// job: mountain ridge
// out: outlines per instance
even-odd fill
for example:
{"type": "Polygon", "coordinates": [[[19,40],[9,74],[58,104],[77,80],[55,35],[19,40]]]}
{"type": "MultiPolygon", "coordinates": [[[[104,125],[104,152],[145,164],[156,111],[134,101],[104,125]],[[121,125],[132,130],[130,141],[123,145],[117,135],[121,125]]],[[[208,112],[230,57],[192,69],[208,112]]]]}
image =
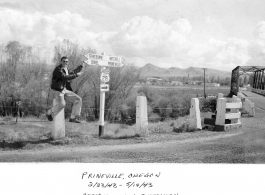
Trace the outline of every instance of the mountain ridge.
{"type": "MultiPolygon", "coordinates": [[[[203,68],[195,67],[190,67],[182,69],[182,68],[175,67],[165,68],[159,67],[150,63],[149,63],[139,69],[141,69],[141,77],[175,77],[179,76],[184,77],[184,76],[189,77],[187,76],[191,77],[204,76],[204,72],[203,68]]],[[[222,78],[227,77],[231,77],[231,72],[224,71],[208,68],[207,68],[205,73],[206,75],[206,77],[218,77],[222,78]]]]}

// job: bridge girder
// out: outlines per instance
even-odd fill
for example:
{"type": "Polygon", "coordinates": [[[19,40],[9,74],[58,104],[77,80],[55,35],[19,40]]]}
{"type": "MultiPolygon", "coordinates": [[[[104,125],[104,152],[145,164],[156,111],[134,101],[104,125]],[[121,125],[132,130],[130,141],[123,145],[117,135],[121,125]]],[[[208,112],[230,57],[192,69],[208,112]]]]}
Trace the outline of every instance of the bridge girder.
{"type": "Polygon", "coordinates": [[[265,66],[237,66],[236,68],[232,70],[231,81],[231,85],[230,92],[235,95],[236,95],[239,90],[239,77],[246,74],[252,77],[253,79],[253,88],[258,89],[265,90],[265,66]],[[254,72],[254,77],[253,75],[254,72]],[[253,74],[250,74],[251,73],[253,74]]]}

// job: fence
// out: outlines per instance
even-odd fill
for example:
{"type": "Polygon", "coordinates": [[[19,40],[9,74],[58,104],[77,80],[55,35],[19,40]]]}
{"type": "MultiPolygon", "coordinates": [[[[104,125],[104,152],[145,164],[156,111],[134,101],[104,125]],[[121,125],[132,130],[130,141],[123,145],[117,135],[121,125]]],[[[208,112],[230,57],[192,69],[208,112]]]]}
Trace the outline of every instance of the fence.
{"type": "Polygon", "coordinates": [[[265,90],[252,88],[252,92],[259,93],[257,94],[265,95],[265,90]]]}
{"type": "MultiPolygon", "coordinates": [[[[218,94],[218,97],[216,113],[213,125],[215,125],[217,130],[225,130],[232,127],[232,126],[241,125],[240,118],[240,114],[239,110],[242,106],[240,99],[235,96],[232,98],[223,98],[223,94],[218,94]],[[229,109],[229,113],[225,112],[229,109]]],[[[130,118],[129,120],[135,120],[136,126],[136,134],[140,134],[145,131],[148,131],[148,122],[155,118],[163,119],[168,117],[148,117],[148,110],[147,101],[145,96],[138,96],[137,98],[136,107],[132,109],[135,113],[135,117],[130,118]]],[[[202,129],[200,113],[199,102],[199,98],[191,98],[191,105],[189,111],[190,115],[189,120],[189,129],[202,129]]],[[[60,139],[65,137],[65,121],[64,108],[58,115],[54,117],[53,127],[52,132],[52,137],[55,139],[60,139]]],[[[172,108],[154,108],[160,110],[172,110],[172,108]]],[[[173,108],[176,109],[182,110],[182,109],[186,110],[188,108],[173,108]]],[[[56,103],[55,99],[53,102],[54,106],[56,103]]],[[[86,108],[89,109],[95,110],[95,108],[86,108]]],[[[25,121],[28,122],[35,122],[35,121],[25,121]]],[[[115,120],[110,121],[115,123],[115,120]]],[[[109,108],[104,110],[110,110],[109,108]]],[[[47,120],[42,122],[48,122],[47,120]]],[[[36,121],[37,123],[41,121],[36,121]]]]}
{"type": "MultiPolygon", "coordinates": [[[[139,97],[146,98],[143,96],[137,97],[137,101],[135,106],[123,108],[104,109],[106,114],[111,113],[115,113],[109,118],[107,117],[105,121],[112,123],[127,124],[131,125],[136,123],[137,130],[136,134],[140,134],[146,127],[149,121],[155,122],[159,121],[163,121],[164,119],[171,118],[177,118],[180,116],[187,115],[189,111],[189,107],[175,107],[177,106],[163,108],[161,107],[156,107],[150,108],[152,107],[147,106],[147,101],[144,99],[145,103],[138,103],[144,101],[139,99],[139,97]],[[170,115],[171,113],[174,117],[170,115]],[[144,111],[141,110],[144,108],[144,111]],[[115,115],[117,112],[117,116],[115,115]]],[[[65,137],[65,108],[59,114],[54,117],[54,121],[52,123],[52,130],[51,134],[54,139],[60,139],[65,137]]],[[[51,123],[46,119],[45,110],[42,110],[42,114],[43,113],[39,119],[35,119],[35,117],[31,118],[32,117],[26,118],[18,118],[18,115],[16,115],[16,123],[25,122],[44,122],[51,123]]],[[[82,117],[83,119],[87,117],[86,114],[96,111],[98,112],[100,110],[97,108],[82,108],[82,117]]],[[[6,121],[1,121],[1,124],[6,124],[12,121],[13,114],[11,114],[3,119],[6,121]]],[[[4,106],[5,109],[9,109],[13,110],[13,107],[4,106]]],[[[21,107],[17,107],[16,112],[21,109],[21,107]]],[[[53,100],[53,104],[56,105],[56,100],[53,100]]],[[[0,105],[0,109],[2,108],[0,105]]],[[[96,119],[92,120],[95,121],[96,119]]]]}

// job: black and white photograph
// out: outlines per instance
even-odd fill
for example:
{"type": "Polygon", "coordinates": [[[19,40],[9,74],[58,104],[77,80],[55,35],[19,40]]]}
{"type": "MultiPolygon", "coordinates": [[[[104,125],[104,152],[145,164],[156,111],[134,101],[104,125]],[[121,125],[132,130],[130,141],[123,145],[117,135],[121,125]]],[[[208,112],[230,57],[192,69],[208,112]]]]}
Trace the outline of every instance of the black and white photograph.
{"type": "MultiPolygon", "coordinates": [[[[201,172],[195,172],[205,168],[209,176],[217,171],[230,181],[229,171],[235,173],[237,168],[251,175],[253,180],[261,180],[250,171],[265,173],[265,1],[259,0],[59,0],[0,0],[0,181],[5,180],[1,175],[16,174],[8,172],[9,166],[22,171],[31,166],[42,166],[47,174],[58,166],[74,172],[76,166],[87,167],[78,173],[78,179],[83,182],[87,182],[86,189],[107,188],[113,191],[100,193],[106,195],[119,194],[136,195],[172,194],[176,195],[201,194],[209,194],[189,188],[185,191],[143,192],[139,188],[152,189],[159,184],[152,183],[149,179],[164,186],[166,174],[175,177],[179,170],[195,170],[194,176],[191,172],[181,173],[178,181],[183,177],[192,184],[201,172]],[[118,181],[126,180],[125,183],[100,183],[102,178],[118,181]],[[118,189],[137,189],[137,191],[114,191],[118,189]],[[116,171],[116,167],[120,167],[127,172],[116,171]],[[144,172],[142,166],[147,167],[149,171],[144,172]],[[217,167],[213,171],[207,167],[217,167]],[[130,181],[137,178],[140,182],[130,181]]],[[[256,184],[247,190],[229,191],[212,191],[212,194],[264,194],[256,184]]],[[[5,194],[17,194],[19,189],[9,189],[5,194]]],[[[72,191],[70,194],[90,195],[88,190],[81,193],[72,191]]],[[[220,177],[212,180],[214,187],[221,181],[220,177]]],[[[235,180],[244,176],[235,174],[235,180]]],[[[23,191],[19,194],[32,194],[23,191]]],[[[62,191],[54,194],[67,194],[62,191]]],[[[38,174],[33,169],[31,174],[38,174]]],[[[169,189],[174,189],[173,183],[169,189]]]]}

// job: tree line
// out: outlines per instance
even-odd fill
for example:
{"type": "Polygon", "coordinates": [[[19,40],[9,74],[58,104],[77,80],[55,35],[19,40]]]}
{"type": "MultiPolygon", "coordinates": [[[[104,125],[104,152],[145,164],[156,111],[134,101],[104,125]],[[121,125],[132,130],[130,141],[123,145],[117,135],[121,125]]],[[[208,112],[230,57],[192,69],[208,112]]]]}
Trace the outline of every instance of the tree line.
{"type": "MultiPolygon", "coordinates": [[[[204,77],[202,76],[186,77],[188,76],[179,76],[173,77],[175,76],[169,76],[171,77],[160,78],[162,79],[162,83],[172,83],[172,81],[179,81],[183,83],[184,84],[188,84],[193,83],[196,81],[197,84],[202,84],[204,81],[204,77]]],[[[207,77],[205,80],[205,82],[210,83],[219,83],[220,85],[229,86],[231,82],[231,77],[227,77],[211,76],[212,77],[207,77]]],[[[139,81],[141,84],[144,83],[146,84],[147,82],[147,78],[140,78],[139,81]]],[[[154,80],[150,82],[154,82],[151,84],[156,84],[156,80],[154,80]]]]}
{"type": "MultiPolygon", "coordinates": [[[[50,89],[51,78],[53,69],[59,64],[62,56],[68,56],[69,60],[69,69],[74,69],[84,61],[84,54],[91,53],[97,53],[97,51],[91,48],[82,49],[79,45],[68,40],[64,40],[54,46],[53,60],[50,64],[40,54],[36,48],[22,44],[17,41],[12,41],[4,45],[0,45],[0,116],[14,116],[19,115],[39,117],[44,117],[48,108],[52,106],[53,95],[50,89]],[[21,102],[20,107],[17,103],[21,102]]],[[[105,118],[110,121],[121,121],[131,123],[135,122],[136,108],[136,99],[137,95],[143,95],[147,97],[148,103],[148,111],[149,117],[153,120],[164,120],[167,118],[175,118],[185,115],[189,113],[190,100],[193,96],[181,91],[170,90],[160,91],[143,86],[139,88],[134,88],[135,84],[141,80],[140,75],[142,70],[131,64],[126,64],[126,66],[119,68],[110,68],[110,91],[106,93],[105,118]]],[[[83,100],[82,111],[82,118],[88,121],[93,121],[99,119],[100,87],[100,71],[101,67],[91,66],[84,66],[83,74],[71,82],[72,88],[83,100]]],[[[70,117],[71,105],[68,101],[65,109],[66,117],[70,117]]],[[[240,77],[240,83],[247,83],[252,81],[247,77],[240,77]]],[[[172,77],[171,80],[179,79],[185,80],[185,77],[172,77]]],[[[204,77],[194,77],[193,80],[202,80],[204,77]]],[[[226,83],[230,82],[230,78],[225,78],[226,83]]]]}
{"type": "MultiPolygon", "coordinates": [[[[22,44],[17,41],[10,41],[7,45],[0,45],[0,116],[16,115],[33,116],[40,117],[45,115],[47,109],[51,106],[53,97],[50,87],[52,72],[55,67],[60,64],[60,60],[63,55],[69,57],[69,69],[73,69],[82,63],[84,59],[82,55],[89,53],[97,53],[96,50],[90,48],[82,49],[79,45],[68,40],[64,40],[54,46],[53,60],[52,64],[47,64],[47,60],[43,59],[34,47],[27,46],[22,44]],[[20,112],[18,113],[18,102],[21,102],[20,112]]],[[[106,102],[107,116],[121,115],[120,111],[125,101],[130,95],[134,85],[139,80],[140,71],[132,64],[128,64],[121,68],[110,68],[110,91],[106,93],[106,102]],[[117,113],[113,113],[115,109],[117,113]]],[[[84,66],[84,73],[79,77],[72,81],[72,85],[74,92],[78,94],[83,100],[83,107],[82,116],[95,121],[99,116],[100,72],[100,67],[88,66],[84,66]]],[[[70,116],[71,104],[67,103],[66,110],[66,117],[70,116]]]]}

